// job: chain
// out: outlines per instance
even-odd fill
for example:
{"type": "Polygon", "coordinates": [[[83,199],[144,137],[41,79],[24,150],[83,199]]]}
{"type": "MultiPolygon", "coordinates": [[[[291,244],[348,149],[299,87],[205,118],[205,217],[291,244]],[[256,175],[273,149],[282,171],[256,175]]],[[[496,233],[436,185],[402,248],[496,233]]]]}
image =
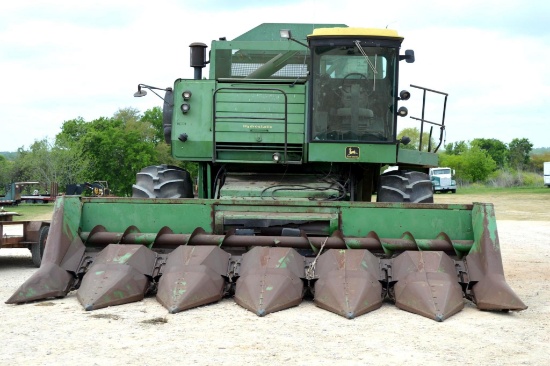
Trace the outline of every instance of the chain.
{"type": "Polygon", "coordinates": [[[228,271],[228,278],[230,283],[232,283],[235,276],[237,269],[238,263],[236,260],[231,266],[230,264],[230,268],[228,271]]]}
{"type": "Polygon", "coordinates": [[[315,266],[318,259],[322,252],[327,241],[329,237],[327,236],[323,242],[317,254],[317,255],[313,261],[306,270],[306,279],[309,280],[313,279],[315,275],[315,266]]]}

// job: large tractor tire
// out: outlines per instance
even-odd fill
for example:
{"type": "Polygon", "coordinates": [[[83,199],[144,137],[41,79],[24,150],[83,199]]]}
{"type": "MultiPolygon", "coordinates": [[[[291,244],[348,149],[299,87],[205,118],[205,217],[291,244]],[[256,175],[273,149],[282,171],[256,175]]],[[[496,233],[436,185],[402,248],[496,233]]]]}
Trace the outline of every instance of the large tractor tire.
{"type": "Polygon", "coordinates": [[[377,202],[399,202],[422,203],[433,203],[433,195],[432,184],[427,174],[421,172],[413,171],[398,170],[396,171],[391,171],[380,176],[377,197],[377,202]]]}
{"type": "Polygon", "coordinates": [[[39,231],[39,238],[37,243],[32,244],[31,249],[31,254],[33,263],[36,267],[40,267],[49,231],[49,226],[43,226],[39,231]]]}
{"type": "Polygon", "coordinates": [[[176,166],[162,165],[157,166],[150,166],[143,169],[136,175],[136,184],[132,185],[133,193],[132,197],[147,198],[193,198],[193,186],[190,174],[185,170],[176,166]]]}

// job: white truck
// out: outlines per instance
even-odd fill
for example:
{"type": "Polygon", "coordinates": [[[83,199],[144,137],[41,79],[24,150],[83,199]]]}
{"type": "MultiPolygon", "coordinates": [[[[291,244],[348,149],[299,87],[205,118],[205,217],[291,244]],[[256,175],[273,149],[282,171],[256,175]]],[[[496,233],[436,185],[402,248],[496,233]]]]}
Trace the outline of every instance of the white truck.
{"type": "Polygon", "coordinates": [[[550,162],[544,162],[544,185],[548,187],[550,187],[550,162]]]}
{"type": "Polygon", "coordinates": [[[438,192],[445,193],[449,192],[456,193],[456,182],[453,178],[454,170],[448,167],[439,167],[435,168],[429,168],[429,175],[431,180],[434,193],[438,192]]]}

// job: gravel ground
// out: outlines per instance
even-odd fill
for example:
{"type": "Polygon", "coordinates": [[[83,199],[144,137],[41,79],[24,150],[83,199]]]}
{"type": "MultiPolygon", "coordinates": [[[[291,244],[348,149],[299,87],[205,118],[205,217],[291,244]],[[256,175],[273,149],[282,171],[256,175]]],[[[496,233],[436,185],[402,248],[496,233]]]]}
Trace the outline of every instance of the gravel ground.
{"type": "Polygon", "coordinates": [[[239,306],[232,299],[225,299],[218,303],[171,315],[152,297],[136,303],[88,312],[83,310],[74,292],[62,299],[24,305],[7,305],[3,303],[35,270],[28,249],[0,249],[0,333],[4,339],[0,359],[0,365],[111,365],[115,364],[148,365],[168,364],[235,365],[280,364],[297,365],[334,364],[357,365],[442,365],[547,365],[550,359],[550,230],[550,221],[516,221],[498,220],[498,226],[507,281],[529,308],[523,312],[497,313],[480,311],[471,303],[465,300],[465,310],[440,323],[400,310],[390,303],[385,303],[382,308],[353,320],[348,320],[316,307],[310,300],[296,307],[260,318],[239,306]]]}

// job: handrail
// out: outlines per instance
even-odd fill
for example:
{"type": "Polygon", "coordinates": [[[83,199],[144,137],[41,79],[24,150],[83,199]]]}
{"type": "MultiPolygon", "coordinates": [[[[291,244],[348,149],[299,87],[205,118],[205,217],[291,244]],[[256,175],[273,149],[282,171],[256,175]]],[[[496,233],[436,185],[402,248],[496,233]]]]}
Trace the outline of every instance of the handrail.
{"type": "MultiPolygon", "coordinates": [[[[216,122],[217,118],[216,111],[216,97],[218,92],[225,90],[229,90],[234,91],[234,90],[253,91],[272,91],[279,92],[283,95],[284,99],[284,115],[282,118],[260,117],[247,117],[247,119],[268,120],[279,120],[284,121],[284,158],[283,162],[287,164],[287,155],[288,133],[288,98],[286,93],[282,89],[274,88],[237,88],[223,87],[215,89],[213,96],[213,151],[212,162],[216,162],[216,122]]],[[[232,117],[228,116],[222,118],[233,119],[241,119],[246,118],[243,116],[236,116],[232,117]]]]}
{"type": "MultiPolygon", "coordinates": [[[[428,123],[434,125],[440,126],[440,133],[439,142],[437,146],[433,151],[435,154],[441,145],[443,139],[443,135],[445,128],[444,124],[445,118],[446,108],[448,93],[443,92],[423,87],[410,84],[411,87],[416,88],[423,90],[422,114],[421,118],[413,117],[412,116],[409,118],[416,120],[421,121],[421,124],[419,140],[419,151],[423,150],[422,149],[422,144],[424,123],[428,123]],[[444,95],[444,103],[443,110],[442,119],[441,123],[429,121],[424,118],[425,112],[426,92],[432,92],[438,94],[444,95]]],[[[430,129],[428,149],[429,153],[431,149],[431,141],[433,126],[430,129]]]]}

